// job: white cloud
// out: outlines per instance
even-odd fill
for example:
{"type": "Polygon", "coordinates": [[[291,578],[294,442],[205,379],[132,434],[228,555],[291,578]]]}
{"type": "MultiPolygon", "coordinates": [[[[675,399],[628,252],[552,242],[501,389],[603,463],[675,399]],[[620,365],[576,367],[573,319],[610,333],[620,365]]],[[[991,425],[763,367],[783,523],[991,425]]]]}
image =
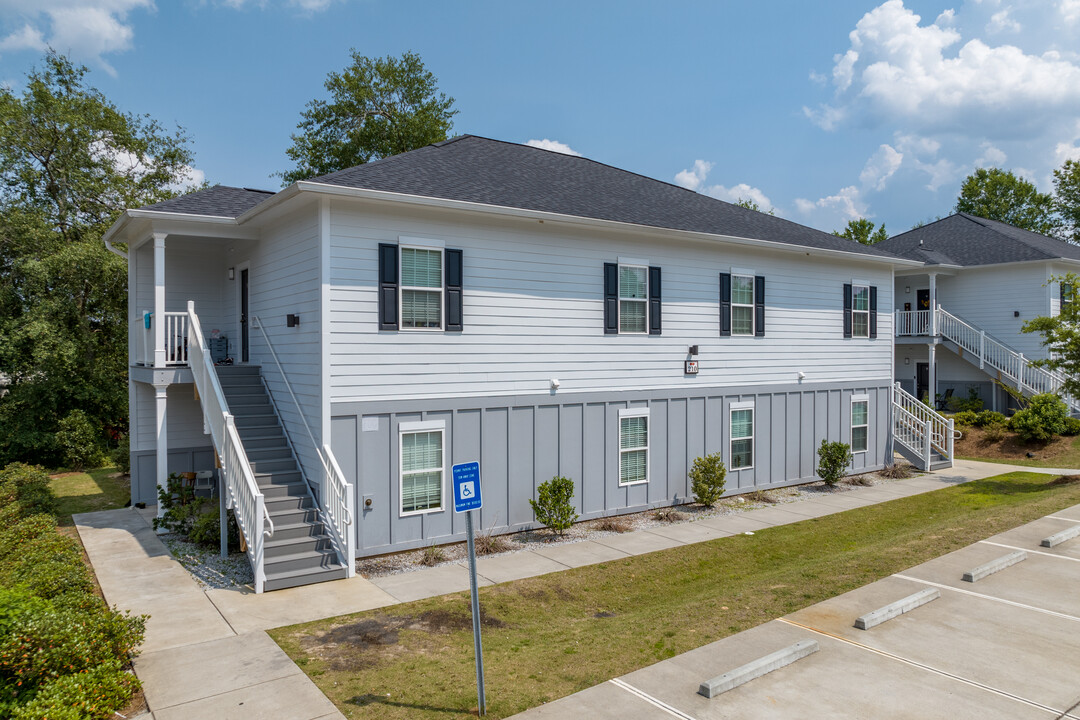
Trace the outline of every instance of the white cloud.
{"type": "Polygon", "coordinates": [[[941,147],[941,143],[934,139],[913,134],[904,133],[898,130],[894,135],[894,143],[897,149],[904,153],[922,156],[932,156],[937,154],[941,147]]]}
{"type": "Polygon", "coordinates": [[[1067,160],[1080,160],[1080,126],[1080,121],[1078,121],[1071,139],[1056,144],[1054,162],[1055,168],[1060,167],[1067,160]]]}
{"type": "Polygon", "coordinates": [[[846,119],[847,113],[844,109],[831,106],[827,104],[821,104],[816,110],[805,106],[802,108],[804,115],[816,125],[827,131],[833,130],[842,122],[846,119]]]}
{"type": "Polygon", "coordinates": [[[1002,167],[1005,163],[1007,159],[1007,154],[989,142],[983,142],[981,146],[982,154],[975,162],[975,167],[1002,167]]]}
{"type": "MultiPolygon", "coordinates": [[[[799,197],[795,201],[796,208],[805,216],[813,214],[824,215],[834,218],[832,224],[844,225],[848,221],[868,216],[868,206],[862,198],[862,192],[857,186],[848,186],[841,189],[835,194],[812,201],[799,197]]],[[[820,216],[815,223],[820,226],[828,226],[820,216]]]]}
{"type": "Polygon", "coordinates": [[[675,177],[675,183],[687,189],[699,192],[714,198],[733,203],[749,200],[757,204],[762,211],[775,210],[771,200],[761,190],[746,183],[739,183],[729,187],[720,184],[706,185],[706,178],[714,166],[713,162],[697,159],[691,168],[680,171],[675,177]]]}
{"type": "Polygon", "coordinates": [[[545,139],[530,139],[525,144],[529,146],[573,156],[583,156],[566,144],[555,140],[545,139]]]}
{"type": "Polygon", "coordinates": [[[206,181],[205,172],[196,168],[185,166],[180,172],[182,177],[178,182],[170,183],[169,188],[180,193],[184,193],[195,189],[201,186],[206,181]]]}
{"type": "Polygon", "coordinates": [[[1076,23],[1080,18],[1080,0],[1061,0],[1058,7],[1063,20],[1068,24],[1076,23]]]}
{"type": "Polygon", "coordinates": [[[1005,31],[1014,32],[1019,32],[1023,29],[1020,24],[1010,16],[1011,8],[1009,7],[997,12],[992,15],[986,29],[988,33],[993,34],[999,33],[1005,31]]]}
{"type": "Polygon", "coordinates": [[[942,186],[959,179],[963,171],[958,165],[948,159],[943,158],[932,162],[928,162],[916,159],[912,160],[911,165],[913,169],[923,172],[929,176],[929,180],[925,186],[928,191],[935,192],[942,186]]]}
{"type": "Polygon", "coordinates": [[[903,153],[899,152],[888,144],[882,144],[879,148],[866,162],[860,176],[860,181],[864,187],[871,188],[878,191],[883,190],[888,180],[900,167],[904,157],[903,153]]]}
{"type": "Polygon", "coordinates": [[[130,12],[138,9],[151,10],[155,8],[153,0],[37,0],[31,5],[20,3],[0,3],[0,20],[18,20],[24,22],[21,28],[10,33],[0,41],[0,51],[32,50],[40,53],[46,46],[77,60],[96,63],[115,77],[115,69],[104,59],[105,55],[131,49],[134,32],[127,18],[130,12]]]}

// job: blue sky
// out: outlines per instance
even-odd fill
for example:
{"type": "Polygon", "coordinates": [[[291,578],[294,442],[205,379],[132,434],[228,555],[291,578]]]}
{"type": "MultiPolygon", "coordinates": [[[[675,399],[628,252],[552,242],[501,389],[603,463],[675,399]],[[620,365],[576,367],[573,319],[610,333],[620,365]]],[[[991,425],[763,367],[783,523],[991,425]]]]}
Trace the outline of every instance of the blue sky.
{"type": "Polygon", "coordinates": [[[1051,172],[1066,159],[1080,157],[1080,0],[923,2],[916,0],[802,2],[416,2],[408,0],[0,0],[0,80],[17,89],[49,45],[90,67],[90,81],[124,110],[150,115],[169,126],[182,125],[193,139],[196,175],[214,183],[273,189],[281,184],[272,174],[290,167],[284,152],[306,102],[322,95],[326,74],[346,67],[351,47],[370,57],[416,51],[456,103],[455,131],[519,142],[549,140],[596,160],[733,201],[743,196],[775,208],[778,215],[826,230],[840,229],[850,217],[869,216],[895,233],[951,211],[962,179],[977,166],[1006,166],[1049,191],[1051,172]]]}

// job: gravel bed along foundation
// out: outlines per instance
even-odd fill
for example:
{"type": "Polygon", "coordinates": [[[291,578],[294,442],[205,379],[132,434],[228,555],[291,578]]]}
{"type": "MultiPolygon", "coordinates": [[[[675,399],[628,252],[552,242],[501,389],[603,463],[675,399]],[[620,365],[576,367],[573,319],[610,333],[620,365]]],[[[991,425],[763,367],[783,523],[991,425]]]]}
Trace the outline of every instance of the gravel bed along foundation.
{"type": "Polygon", "coordinates": [[[254,578],[249,562],[245,553],[231,553],[226,559],[222,559],[217,549],[189,542],[174,534],[166,534],[159,537],[174,557],[187,570],[203,589],[225,589],[253,584],[254,578]]]}

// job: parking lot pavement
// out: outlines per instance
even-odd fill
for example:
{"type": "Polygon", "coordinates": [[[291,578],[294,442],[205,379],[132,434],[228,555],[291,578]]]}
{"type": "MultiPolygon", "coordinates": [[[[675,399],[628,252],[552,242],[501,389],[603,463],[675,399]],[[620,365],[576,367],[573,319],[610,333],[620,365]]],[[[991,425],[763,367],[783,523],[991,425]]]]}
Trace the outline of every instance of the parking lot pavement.
{"type": "Polygon", "coordinates": [[[850,592],[517,716],[525,719],[579,717],[626,720],[661,718],[708,720],[724,718],[934,718],[962,719],[1080,718],[1080,574],[1080,537],[1048,549],[1040,546],[1043,538],[1080,523],[1079,506],[1035,521],[850,592]],[[708,700],[697,693],[699,684],[803,640],[817,640],[819,651],[708,700]],[[853,627],[856,618],[927,588],[939,590],[940,597],[865,631],[853,627]],[[1015,551],[1016,547],[1028,553],[1026,559],[973,583],[961,580],[963,573],[1015,551]]]}

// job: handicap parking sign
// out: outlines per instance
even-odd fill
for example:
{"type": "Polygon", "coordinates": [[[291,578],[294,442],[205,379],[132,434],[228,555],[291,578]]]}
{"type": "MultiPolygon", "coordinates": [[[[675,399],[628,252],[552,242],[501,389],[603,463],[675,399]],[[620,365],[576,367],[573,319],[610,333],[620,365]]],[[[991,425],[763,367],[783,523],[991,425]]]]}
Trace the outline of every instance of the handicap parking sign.
{"type": "Polygon", "coordinates": [[[456,464],[452,466],[452,471],[454,495],[454,510],[459,513],[482,508],[479,462],[474,461],[468,463],[456,464]]]}

